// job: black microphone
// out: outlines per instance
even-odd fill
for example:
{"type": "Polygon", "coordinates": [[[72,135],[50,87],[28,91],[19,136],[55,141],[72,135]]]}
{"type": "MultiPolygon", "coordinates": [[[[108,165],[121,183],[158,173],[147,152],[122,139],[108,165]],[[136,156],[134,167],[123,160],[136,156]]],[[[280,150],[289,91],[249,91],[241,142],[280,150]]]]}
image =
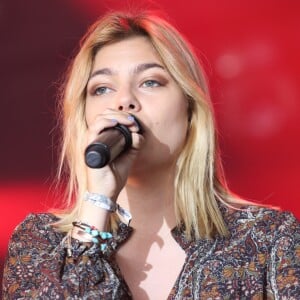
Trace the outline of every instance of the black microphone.
{"type": "MultiPolygon", "coordinates": [[[[104,129],[99,135],[85,150],[85,164],[91,168],[101,168],[105,166],[112,161],[122,153],[129,149],[132,145],[132,140],[131,131],[126,126],[118,123],[115,127],[104,129]]],[[[142,128],[139,122],[135,116],[132,116],[139,128],[138,133],[142,133],[142,128]]]]}

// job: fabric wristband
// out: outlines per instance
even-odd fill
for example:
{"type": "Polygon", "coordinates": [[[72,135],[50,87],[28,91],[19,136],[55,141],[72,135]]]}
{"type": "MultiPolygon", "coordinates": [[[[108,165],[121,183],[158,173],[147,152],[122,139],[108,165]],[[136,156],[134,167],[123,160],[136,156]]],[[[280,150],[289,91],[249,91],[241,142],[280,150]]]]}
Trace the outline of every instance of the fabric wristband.
{"type": "Polygon", "coordinates": [[[95,193],[91,193],[87,191],[86,191],[84,195],[84,200],[92,203],[96,206],[104,209],[111,212],[118,212],[120,216],[124,218],[128,226],[132,218],[132,216],[129,211],[128,211],[121,207],[116,203],[114,202],[109,198],[104,195],[95,193]]]}

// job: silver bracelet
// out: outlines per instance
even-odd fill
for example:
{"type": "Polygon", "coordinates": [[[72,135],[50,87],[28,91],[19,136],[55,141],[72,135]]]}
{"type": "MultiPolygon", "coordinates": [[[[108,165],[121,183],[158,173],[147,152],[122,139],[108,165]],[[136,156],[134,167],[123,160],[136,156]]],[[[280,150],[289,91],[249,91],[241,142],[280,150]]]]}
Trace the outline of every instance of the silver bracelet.
{"type": "Polygon", "coordinates": [[[121,207],[106,196],[101,194],[93,193],[86,191],[84,195],[84,200],[87,201],[91,202],[96,206],[104,209],[111,212],[115,212],[117,211],[125,220],[128,226],[132,218],[130,212],[121,207]]]}

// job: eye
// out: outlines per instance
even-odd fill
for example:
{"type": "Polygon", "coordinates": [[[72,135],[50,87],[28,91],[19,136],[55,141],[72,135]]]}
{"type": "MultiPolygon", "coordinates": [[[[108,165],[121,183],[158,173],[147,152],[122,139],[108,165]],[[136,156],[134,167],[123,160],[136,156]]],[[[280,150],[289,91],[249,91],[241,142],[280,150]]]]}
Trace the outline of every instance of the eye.
{"type": "Polygon", "coordinates": [[[143,82],[142,87],[158,87],[162,85],[158,82],[159,81],[154,80],[145,80],[147,81],[143,82]]]}
{"type": "Polygon", "coordinates": [[[99,86],[101,87],[97,87],[95,90],[94,88],[93,95],[101,95],[106,94],[112,91],[111,90],[111,89],[105,86],[99,86]]]}

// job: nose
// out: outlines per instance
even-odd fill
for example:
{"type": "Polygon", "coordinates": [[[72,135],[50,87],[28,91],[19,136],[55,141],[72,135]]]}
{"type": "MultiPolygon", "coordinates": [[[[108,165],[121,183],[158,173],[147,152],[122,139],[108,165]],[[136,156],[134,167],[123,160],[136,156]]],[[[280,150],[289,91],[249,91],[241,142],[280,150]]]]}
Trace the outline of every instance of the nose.
{"type": "Polygon", "coordinates": [[[121,111],[135,112],[140,110],[141,106],[140,107],[140,103],[134,94],[129,89],[125,89],[127,90],[120,91],[119,95],[117,95],[117,98],[115,104],[116,107],[115,108],[121,111]]]}
{"type": "Polygon", "coordinates": [[[136,106],[134,103],[129,103],[128,105],[122,104],[124,105],[119,105],[118,110],[125,111],[131,111],[135,110],[136,106]]]}

